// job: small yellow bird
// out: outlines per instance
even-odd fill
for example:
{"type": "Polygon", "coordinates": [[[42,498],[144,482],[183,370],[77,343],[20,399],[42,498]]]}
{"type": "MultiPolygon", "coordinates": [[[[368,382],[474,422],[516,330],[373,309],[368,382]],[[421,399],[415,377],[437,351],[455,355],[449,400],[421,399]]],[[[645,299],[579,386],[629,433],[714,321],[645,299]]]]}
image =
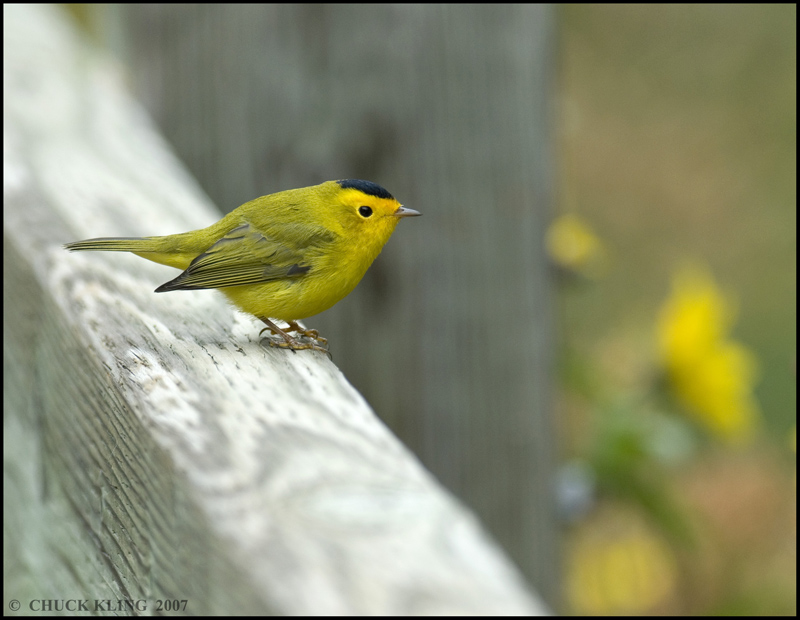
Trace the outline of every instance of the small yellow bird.
{"type": "Polygon", "coordinates": [[[390,237],[401,217],[422,215],[417,211],[403,207],[387,190],[370,181],[347,179],[262,196],[240,206],[214,224],[204,229],[166,236],[135,238],[98,238],[68,243],[63,247],[72,251],[127,251],[152,261],[184,270],[179,276],[157,288],[156,292],[218,288],[239,308],[263,321],[271,332],[282,337],[284,342],[270,341],[270,345],[296,350],[311,349],[328,352],[316,343],[302,343],[287,333],[292,332],[326,343],[316,330],[303,330],[296,321],[319,313],[331,307],[354,289],[390,237]],[[276,318],[289,323],[284,331],[269,319],[276,318]]]}

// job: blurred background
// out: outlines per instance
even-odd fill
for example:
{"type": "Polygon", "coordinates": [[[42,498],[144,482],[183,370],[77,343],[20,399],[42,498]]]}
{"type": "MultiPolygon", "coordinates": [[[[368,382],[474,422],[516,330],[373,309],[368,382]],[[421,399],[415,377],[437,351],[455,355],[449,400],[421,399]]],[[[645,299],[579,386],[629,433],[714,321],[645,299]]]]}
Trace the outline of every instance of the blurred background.
{"type": "Polygon", "coordinates": [[[375,180],[424,217],[403,224],[355,292],[332,310],[305,322],[330,338],[335,362],[389,425],[446,487],[472,508],[547,601],[559,612],[577,614],[796,614],[796,6],[659,6],[67,5],[70,13],[97,45],[111,49],[130,75],[130,85],[201,186],[224,212],[260,195],[344,177],[375,180]]]}

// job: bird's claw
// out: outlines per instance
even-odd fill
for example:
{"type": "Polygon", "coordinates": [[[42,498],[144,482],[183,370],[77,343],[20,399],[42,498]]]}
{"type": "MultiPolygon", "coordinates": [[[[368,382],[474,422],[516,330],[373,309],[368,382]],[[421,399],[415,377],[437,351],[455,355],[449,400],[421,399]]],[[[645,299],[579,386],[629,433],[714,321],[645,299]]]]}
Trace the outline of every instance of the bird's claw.
{"type": "Polygon", "coordinates": [[[268,340],[270,346],[272,347],[289,349],[295,352],[299,350],[315,350],[327,354],[332,360],[332,356],[327,348],[319,345],[327,345],[328,340],[320,336],[318,331],[313,329],[307,330],[303,329],[295,321],[288,321],[288,329],[282,330],[271,322],[262,318],[262,320],[268,326],[259,331],[259,337],[263,332],[268,331],[273,335],[277,335],[283,338],[283,341],[268,340]],[[289,335],[289,332],[296,332],[299,336],[315,340],[316,342],[301,342],[289,335]]]}

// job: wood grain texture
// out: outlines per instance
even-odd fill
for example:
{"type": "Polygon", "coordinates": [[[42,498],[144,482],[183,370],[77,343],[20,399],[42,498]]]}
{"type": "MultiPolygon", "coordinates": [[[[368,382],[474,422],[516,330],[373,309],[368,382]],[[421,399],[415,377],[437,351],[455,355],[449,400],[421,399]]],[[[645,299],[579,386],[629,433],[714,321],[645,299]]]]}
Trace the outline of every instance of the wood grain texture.
{"type": "Polygon", "coordinates": [[[320,353],[271,349],[258,339],[258,322],[236,312],[214,291],[156,294],[152,290],[176,272],[125,254],[68,254],[60,245],[88,236],[162,234],[204,226],[218,216],[126,92],[117,66],[80,42],[59,12],[50,6],[4,6],[4,307],[5,593],[26,605],[33,599],[144,601],[150,614],[159,600],[187,600],[186,614],[243,613],[313,614],[541,613],[545,610],[470,512],[453,499],[387,429],[333,363],[320,353]]]}

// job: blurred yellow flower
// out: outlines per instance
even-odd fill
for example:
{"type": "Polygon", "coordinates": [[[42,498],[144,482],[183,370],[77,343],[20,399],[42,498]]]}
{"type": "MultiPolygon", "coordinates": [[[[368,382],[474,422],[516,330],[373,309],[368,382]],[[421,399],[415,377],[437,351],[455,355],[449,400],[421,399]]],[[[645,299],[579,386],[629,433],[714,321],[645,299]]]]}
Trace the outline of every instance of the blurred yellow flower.
{"type": "Polygon", "coordinates": [[[602,243],[583,219],[573,214],[566,214],[555,219],[551,224],[547,232],[546,239],[547,250],[551,259],[562,268],[591,277],[599,276],[603,267],[605,258],[605,249],[602,243]]]}
{"type": "Polygon", "coordinates": [[[673,389],[686,408],[713,434],[726,441],[741,442],[751,437],[760,414],[753,392],[757,371],[756,359],[750,350],[727,337],[736,314],[706,270],[695,268],[681,269],[674,278],[672,294],[662,308],[657,326],[660,353],[673,389]]]}
{"type": "Polygon", "coordinates": [[[674,592],[677,582],[677,563],[668,545],[652,532],[642,526],[633,526],[626,532],[595,531],[593,535],[579,537],[570,556],[567,578],[568,599],[574,613],[585,615],[643,614],[652,610],[674,592]]]}

